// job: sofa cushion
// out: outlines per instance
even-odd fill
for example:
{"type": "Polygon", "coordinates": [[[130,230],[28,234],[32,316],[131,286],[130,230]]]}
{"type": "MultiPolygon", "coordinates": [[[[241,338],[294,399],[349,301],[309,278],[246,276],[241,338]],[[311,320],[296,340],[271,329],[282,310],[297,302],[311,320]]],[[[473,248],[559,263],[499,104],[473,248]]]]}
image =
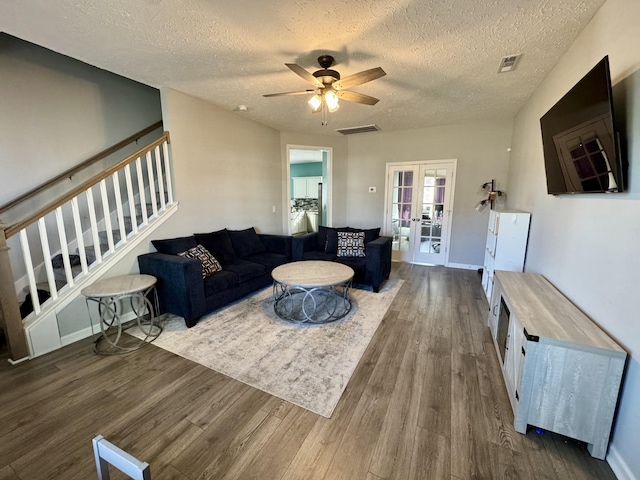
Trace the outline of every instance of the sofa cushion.
{"type": "Polygon", "coordinates": [[[215,273],[204,280],[204,293],[206,297],[220,292],[221,291],[233,288],[237,286],[239,282],[239,279],[237,274],[233,272],[223,270],[215,273]]]}
{"type": "Polygon", "coordinates": [[[326,238],[325,245],[323,249],[326,253],[337,254],[337,245],[338,241],[337,232],[346,230],[344,228],[328,228],[326,234],[326,238]]]}
{"type": "Polygon", "coordinates": [[[152,240],[151,242],[158,252],[165,254],[176,255],[197,246],[198,243],[194,236],[188,236],[186,237],[181,237],[170,239],[152,240]]]}
{"type": "Polygon", "coordinates": [[[223,266],[228,263],[233,262],[236,257],[236,253],[231,242],[227,229],[223,229],[215,232],[199,234],[193,234],[197,243],[201,244],[217,259],[221,262],[223,266]]]}
{"type": "Polygon", "coordinates": [[[260,276],[266,273],[266,269],[264,265],[240,259],[235,259],[234,261],[224,266],[226,270],[237,273],[239,282],[243,282],[260,276]]]}
{"type": "Polygon", "coordinates": [[[179,256],[197,259],[201,261],[202,277],[204,279],[223,269],[220,264],[214,256],[202,245],[199,244],[195,247],[191,248],[187,251],[178,253],[179,256]]]}
{"type": "Polygon", "coordinates": [[[322,252],[326,251],[327,236],[330,231],[335,231],[335,228],[327,227],[319,225],[316,237],[317,244],[315,249],[322,252]]]}
{"type": "Polygon", "coordinates": [[[353,279],[354,283],[361,283],[365,282],[367,270],[367,265],[365,257],[337,257],[335,262],[351,267],[354,271],[354,275],[353,279]]]}
{"type": "Polygon", "coordinates": [[[365,233],[361,231],[357,232],[337,231],[337,257],[365,257],[365,233]]]}
{"type": "Polygon", "coordinates": [[[257,263],[265,266],[267,272],[271,272],[274,268],[278,266],[288,262],[289,258],[285,255],[275,253],[267,252],[263,252],[243,258],[248,261],[257,263]]]}
{"type": "Polygon", "coordinates": [[[264,245],[263,245],[253,227],[243,230],[228,230],[228,233],[235,251],[238,257],[243,258],[247,256],[267,251],[264,245]]]}
{"type": "Polygon", "coordinates": [[[313,260],[332,261],[336,260],[336,254],[332,254],[318,251],[309,251],[304,253],[302,259],[305,260],[313,260]]]}

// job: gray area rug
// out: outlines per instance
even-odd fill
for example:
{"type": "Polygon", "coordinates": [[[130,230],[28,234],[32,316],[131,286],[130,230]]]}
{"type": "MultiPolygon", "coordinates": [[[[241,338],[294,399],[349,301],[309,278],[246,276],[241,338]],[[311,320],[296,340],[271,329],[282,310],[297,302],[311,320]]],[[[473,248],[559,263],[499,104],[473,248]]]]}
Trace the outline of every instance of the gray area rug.
{"type": "MultiPolygon", "coordinates": [[[[323,416],[330,417],[359,361],[402,284],[403,280],[388,280],[379,293],[357,289],[351,289],[353,308],[345,318],[325,325],[302,325],[287,323],[274,314],[271,286],[237,303],[204,317],[192,329],[187,329],[182,318],[167,314],[163,324],[164,332],[152,343],[162,348],[323,416]]],[[[132,329],[127,332],[140,337],[140,332],[132,329]]]]}

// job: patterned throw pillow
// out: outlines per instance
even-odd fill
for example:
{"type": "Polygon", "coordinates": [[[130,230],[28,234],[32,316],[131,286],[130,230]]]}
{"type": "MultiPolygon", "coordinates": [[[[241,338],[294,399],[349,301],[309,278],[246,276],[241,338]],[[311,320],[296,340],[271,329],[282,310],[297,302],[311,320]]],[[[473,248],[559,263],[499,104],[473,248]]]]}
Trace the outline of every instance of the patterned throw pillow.
{"type": "Polygon", "coordinates": [[[198,245],[184,252],[177,253],[181,256],[200,260],[202,264],[202,278],[204,279],[210,276],[216,272],[223,270],[217,259],[202,245],[198,244],[198,245]]]}
{"type": "Polygon", "coordinates": [[[338,239],[337,252],[337,257],[365,257],[365,245],[364,241],[365,237],[365,232],[354,232],[338,231],[337,234],[338,239]]]}

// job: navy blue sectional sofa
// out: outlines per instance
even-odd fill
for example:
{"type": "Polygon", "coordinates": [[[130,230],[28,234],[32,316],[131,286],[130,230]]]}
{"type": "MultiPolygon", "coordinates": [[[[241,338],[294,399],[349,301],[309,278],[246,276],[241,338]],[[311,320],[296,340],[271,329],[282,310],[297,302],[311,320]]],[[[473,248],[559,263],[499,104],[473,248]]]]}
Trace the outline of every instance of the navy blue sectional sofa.
{"type": "Polygon", "coordinates": [[[381,228],[367,229],[361,229],[349,227],[335,228],[319,226],[317,232],[310,233],[299,236],[293,237],[293,260],[316,260],[335,261],[347,265],[355,271],[353,283],[371,286],[375,292],[379,291],[382,283],[389,277],[391,268],[392,238],[379,235],[381,228]]]}
{"type": "Polygon", "coordinates": [[[257,234],[253,228],[244,230],[223,230],[177,238],[151,241],[158,252],[145,254],[138,257],[140,273],[152,275],[158,279],[157,288],[161,313],[167,312],[183,317],[188,328],[194,326],[203,315],[272,283],[271,271],[277,266],[292,261],[292,236],[257,234]]]}

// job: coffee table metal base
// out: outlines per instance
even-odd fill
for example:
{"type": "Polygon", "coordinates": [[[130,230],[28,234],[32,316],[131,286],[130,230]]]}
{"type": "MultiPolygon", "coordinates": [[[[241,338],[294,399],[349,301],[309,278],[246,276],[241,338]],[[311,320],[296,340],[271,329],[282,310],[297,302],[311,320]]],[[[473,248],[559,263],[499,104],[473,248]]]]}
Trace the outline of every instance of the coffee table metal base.
{"type": "Polygon", "coordinates": [[[274,305],[275,313],[284,320],[302,324],[322,324],[332,322],[343,318],[350,312],[352,305],[349,293],[351,286],[351,281],[338,285],[307,288],[300,286],[296,286],[274,281],[273,287],[274,305]]]}

